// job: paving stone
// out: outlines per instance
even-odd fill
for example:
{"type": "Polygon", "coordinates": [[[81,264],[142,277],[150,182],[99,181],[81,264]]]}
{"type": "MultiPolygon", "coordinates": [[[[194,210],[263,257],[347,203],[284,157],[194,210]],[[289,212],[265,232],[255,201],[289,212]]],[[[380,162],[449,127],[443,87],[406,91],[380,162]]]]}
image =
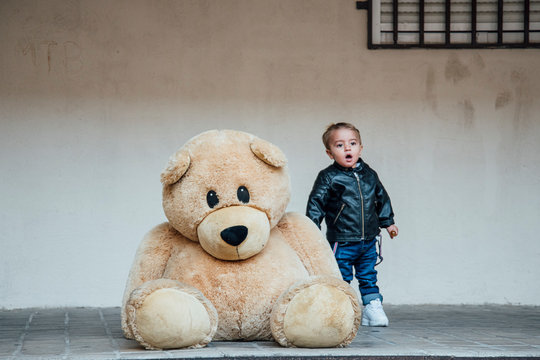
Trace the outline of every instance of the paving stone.
{"type": "Polygon", "coordinates": [[[270,357],[278,359],[322,358],[327,359],[383,359],[413,358],[418,359],[487,358],[491,359],[540,358],[540,307],[514,306],[454,306],[448,305],[398,306],[384,305],[391,322],[388,328],[360,327],[358,334],[349,347],[337,349],[310,349],[284,348],[272,341],[250,342],[213,342],[201,349],[154,351],[144,350],[137,342],[123,338],[120,323],[120,308],[26,309],[22,310],[0,311],[0,360],[37,359],[172,359],[263,358],[270,357]]]}

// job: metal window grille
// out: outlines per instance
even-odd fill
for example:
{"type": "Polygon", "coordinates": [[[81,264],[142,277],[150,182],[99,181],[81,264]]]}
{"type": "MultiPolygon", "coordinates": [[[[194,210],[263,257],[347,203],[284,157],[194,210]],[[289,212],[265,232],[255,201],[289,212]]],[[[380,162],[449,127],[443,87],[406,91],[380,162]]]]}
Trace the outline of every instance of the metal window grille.
{"type": "Polygon", "coordinates": [[[367,0],[356,2],[358,9],[368,9],[368,45],[369,49],[386,48],[531,48],[540,48],[540,0],[367,0]]]}

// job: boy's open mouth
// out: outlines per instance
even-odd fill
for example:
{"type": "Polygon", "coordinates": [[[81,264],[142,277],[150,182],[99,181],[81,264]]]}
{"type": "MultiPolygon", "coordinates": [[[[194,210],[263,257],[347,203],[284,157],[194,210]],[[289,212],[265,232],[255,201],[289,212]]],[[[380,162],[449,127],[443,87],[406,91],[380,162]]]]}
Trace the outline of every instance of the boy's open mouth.
{"type": "Polygon", "coordinates": [[[352,159],[352,155],[348,154],[346,156],[347,161],[348,160],[352,159]]]}

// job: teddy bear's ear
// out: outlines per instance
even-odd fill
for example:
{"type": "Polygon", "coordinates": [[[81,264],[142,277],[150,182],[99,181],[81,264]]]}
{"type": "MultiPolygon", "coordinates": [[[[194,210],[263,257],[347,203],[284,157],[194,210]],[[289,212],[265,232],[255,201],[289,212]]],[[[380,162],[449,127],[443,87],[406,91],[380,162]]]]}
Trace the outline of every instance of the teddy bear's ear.
{"type": "Polygon", "coordinates": [[[185,149],[181,149],[171,156],[168,163],[166,167],[161,174],[161,181],[164,186],[174,184],[184,175],[188,168],[190,164],[190,157],[189,152],[185,149]]]}
{"type": "Polygon", "coordinates": [[[267,141],[258,138],[254,138],[250,145],[252,152],[260,159],[266,163],[274,167],[280,168],[286,165],[287,160],[284,154],[278,147],[267,141]]]}

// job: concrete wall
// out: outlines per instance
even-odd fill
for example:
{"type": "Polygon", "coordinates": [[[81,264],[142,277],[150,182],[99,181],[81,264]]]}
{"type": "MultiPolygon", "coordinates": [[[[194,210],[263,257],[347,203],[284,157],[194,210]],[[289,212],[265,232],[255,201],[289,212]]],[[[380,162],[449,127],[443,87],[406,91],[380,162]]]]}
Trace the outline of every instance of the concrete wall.
{"type": "Polygon", "coordinates": [[[321,0],[105,1],[4,1],[0,1],[0,220],[0,308],[15,308],[41,306],[119,306],[128,270],[140,238],[153,226],[163,221],[159,175],[169,155],[195,134],[212,128],[230,128],[252,132],[279,145],[289,157],[293,189],[289,210],[303,212],[315,175],[329,163],[319,139],[324,127],[331,121],[352,121],[363,131],[364,159],[376,169],[391,195],[401,235],[384,243],[385,262],[379,267],[380,284],[387,303],[540,304],[540,243],[536,224],[540,214],[540,52],[536,50],[442,50],[368,51],[366,45],[366,12],[355,10],[354,0],[321,0]]]}

